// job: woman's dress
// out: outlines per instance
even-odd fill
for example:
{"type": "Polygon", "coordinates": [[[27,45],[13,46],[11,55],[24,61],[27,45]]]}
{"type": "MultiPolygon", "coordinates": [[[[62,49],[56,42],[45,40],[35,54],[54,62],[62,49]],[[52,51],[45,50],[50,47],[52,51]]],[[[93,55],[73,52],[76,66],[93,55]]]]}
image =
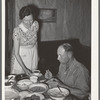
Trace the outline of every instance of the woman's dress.
{"type": "MultiPolygon", "coordinates": [[[[39,28],[38,22],[36,21],[34,21],[34,22],[30,29],[25,28],[22,22],[18,27],[17,26],[14,30],[13,35],[13,39],[17,38],[18,39],[20,43],[18,44],[20,44],[19,49],[19,53],[21,57],[21,58],[23,61],[26,67],[32,71],[32,72],[36,69],[38,68],[38,57],[37,42],[37,32],[39,28]]],[[[16,58],[14,53],[14,49],[13,48],[11,63],[11,74],[20,74],[25,73],[24,71],[18,62],[16,58]]]]}

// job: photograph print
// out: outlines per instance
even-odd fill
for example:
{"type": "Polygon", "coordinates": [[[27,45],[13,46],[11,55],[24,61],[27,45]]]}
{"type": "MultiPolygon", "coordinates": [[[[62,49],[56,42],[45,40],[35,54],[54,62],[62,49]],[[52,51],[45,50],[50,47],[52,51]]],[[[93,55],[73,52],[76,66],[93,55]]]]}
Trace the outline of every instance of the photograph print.
{"type": "Polygon", "coordinates": [[[5,77],[4,81],[5,87],[5,100],[62,100],[91,100],[91,0],[5,0],[5,77]]]}

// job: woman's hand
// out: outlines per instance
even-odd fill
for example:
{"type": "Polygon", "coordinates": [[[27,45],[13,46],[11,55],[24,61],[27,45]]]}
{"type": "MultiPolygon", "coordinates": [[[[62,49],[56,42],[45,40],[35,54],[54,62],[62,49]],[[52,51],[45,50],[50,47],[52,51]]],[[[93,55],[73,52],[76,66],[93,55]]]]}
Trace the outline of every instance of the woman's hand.
{"type": "Polygon", "coordinates": [[[52,77],[52,73],[48,70],[46,70],[45,77],[47,79],[51,79],[52,77]]]}

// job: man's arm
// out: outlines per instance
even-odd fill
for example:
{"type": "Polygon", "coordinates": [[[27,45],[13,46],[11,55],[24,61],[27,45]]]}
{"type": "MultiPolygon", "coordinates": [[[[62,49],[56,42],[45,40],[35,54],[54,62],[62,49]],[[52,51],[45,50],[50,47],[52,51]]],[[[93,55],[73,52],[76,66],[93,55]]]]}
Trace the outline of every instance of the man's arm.
{"type": "MultiPolygon", "coordinates": [[[[82,99],[83,98],[88,95],[89,89],[89,84],[88,84],[90,80],[89,79],[89,75],[87,71],[86,72],[85,74],[83,71],[77,70],[75,73],[75,75],[78,75],[77,78],[73,79],[75,80],[74,83],[75,85],[73,86],[69,86],[65,83],[61,82],[57,83],[59,84],[59,86],[69,89],[71,94],[77,97],[78,98],[82,99]]],[[[59,80],[60,78],[59,72],[57,76],[58,78],[59,80]]],[[[75,77],[77,76],[72,76],[75,77]]]]}

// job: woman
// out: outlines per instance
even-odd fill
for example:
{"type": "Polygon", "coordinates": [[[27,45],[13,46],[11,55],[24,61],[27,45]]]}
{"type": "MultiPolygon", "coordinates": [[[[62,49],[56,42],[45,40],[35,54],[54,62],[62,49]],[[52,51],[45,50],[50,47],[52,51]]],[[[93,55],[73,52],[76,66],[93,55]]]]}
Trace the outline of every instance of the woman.
{"type": "Polygon", "coordinates": [[[26,7],[22,7],[19,13],[19,16],[22,21],[18,26],[19,27],[14,28],[13,37],[14,44],[12,57],[11,70],[11,74],[19,74],[26,73],[28,75],[32,74],[30,73],[32,72],[36,69],[37,69],[38,62],[38,58],[37,43],[37,34],[39,27],[38,22],[35,20],[34,19],[32,13],[32,12],[29,6],[24,6],[26,7]]]}

